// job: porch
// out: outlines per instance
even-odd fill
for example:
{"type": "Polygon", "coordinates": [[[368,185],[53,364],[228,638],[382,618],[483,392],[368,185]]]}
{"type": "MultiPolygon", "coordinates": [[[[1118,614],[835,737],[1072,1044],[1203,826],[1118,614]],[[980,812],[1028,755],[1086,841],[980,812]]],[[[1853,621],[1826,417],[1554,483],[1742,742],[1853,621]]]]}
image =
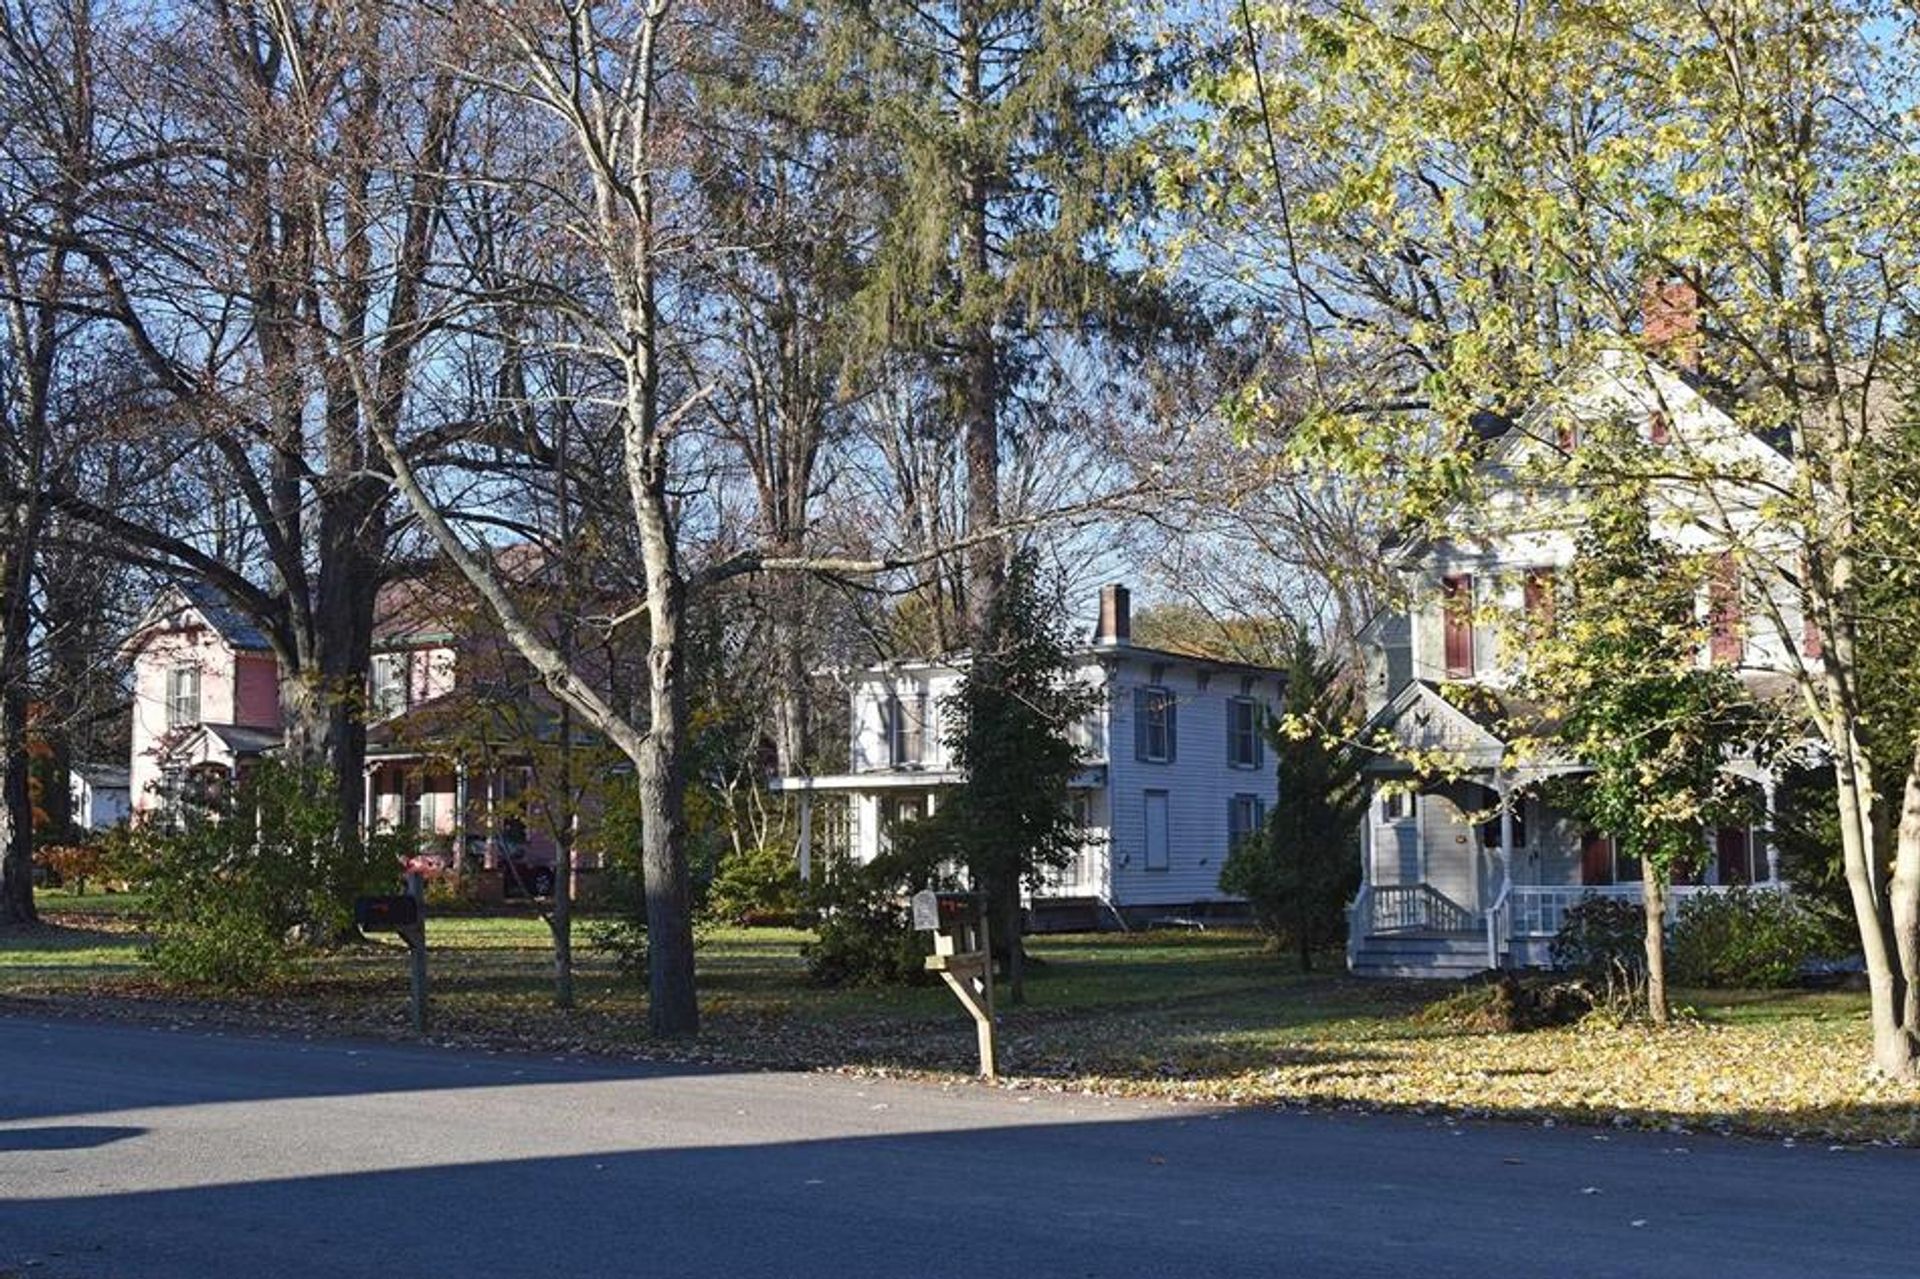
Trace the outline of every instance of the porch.
{"type": "MultiPolygon", "coordinates": [[[[1556,885],[1508,884],[1487,910],[1470,910],[1428,884],[1362,885],[1348,909],[1348,968],[1360,975],[1427,977],[1469,976],[1488,969],[1549,966],[1551,944],[1572,908],[1588,899],[1603,898],[1641,904],[1644,886],[1638,882],[1556,885]]],[[[1697,896],[1724,893],[1739,885],[1767,891],[1787,891],[1782,883],[1768,879],[1747,886],[1730,883],[1669,885],[1665,917],[1670,928],[1686,902],[1697,896]]]]}

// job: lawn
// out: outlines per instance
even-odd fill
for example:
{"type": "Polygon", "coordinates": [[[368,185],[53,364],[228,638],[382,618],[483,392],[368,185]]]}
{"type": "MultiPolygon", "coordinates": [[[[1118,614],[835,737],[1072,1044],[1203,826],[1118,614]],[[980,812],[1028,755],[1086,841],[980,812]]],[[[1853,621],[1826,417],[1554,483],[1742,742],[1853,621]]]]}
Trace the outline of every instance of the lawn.
{"type": "MultiPolygon", "coordinates": [[[[1666,1031],[1590,1020],[1579,1027],[1508,1035],[1466,1030],[1416,1015],[1450,988],[1428,984],[1362,982],[1337,973],[1302,976],[1247,934],[1210,932],[1036,938],[1028,1005],[1002,1009],[1001,1046],[1009,1086],[1213,1101],[1435,1111],[1623,1126],[1748,1132],[1837,1141],[1878,1140],[1920,1145],[1920,1092],[1868,1077],[1864,995],[1832,992],[1679,992],[1680,1024],[1666,1031]]],[[[430,919],[435,1038],[447,1041],[692,1058],[736,1065],[964,1076],[973,1050],[971,1027],[944,988],[822,989],[807,984],[799,930],[713,929],[700,937],[703,1034],[692,1043],[648,1043],[642,990],[588,944],[579,946],[577,1010],[552,1009],[546,926],[527,913],[430,919]]],[[[311,959],[286,988],[243,996],[185,996],[159,988],[140,964],[137,901],[51,896],[41,903],[53,926],[0,939],[0,998],[50,1000],[116,1015],[153,1015],[392,1035],[406,1034],[406,963],[398,945],[358,946],[311,959]]]]}

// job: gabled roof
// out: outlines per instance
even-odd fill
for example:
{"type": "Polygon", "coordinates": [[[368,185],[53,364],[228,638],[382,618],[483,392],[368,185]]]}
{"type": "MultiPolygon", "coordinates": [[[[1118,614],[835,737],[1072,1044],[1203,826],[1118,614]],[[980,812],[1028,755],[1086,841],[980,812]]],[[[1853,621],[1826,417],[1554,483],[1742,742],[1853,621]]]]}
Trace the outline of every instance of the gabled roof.
{"type": "MultiPolygon", "coordinates": [[[[1449,700],[1438,686],[1423,680],[1414,680],[1367,722],[1361,740],[1372,740],[1385,731],[1412,757],[1440,757],[1468,772],[1504,771],[1517,781],[1537,780],[1550,775],[1580,771],[1579,763],[1556,754],[1521,760],[1510,759],[1513,737],[1508,725],[1536,718],[1530,711],[1504,703],[1488,690],[1475,689],[1487,702],[1477,710],[1466,709],[1449,700]]],[[[1419,771],[1408,758],[1382,754],[1369,761],[1365,771],[1376,774],[1406,774],[1419,771]]]]}
{"type": "Polygon", "coordinates": [[[264,632],[218,588],[199,581],[188,580],[174,583],[152,604],[132,632],[123,648],[126,653],[136,652],[150,632],[186,629],[194,624],[195,618],[212,630],[230,647],[237,651],[268,652],[271,647],[264,632]]]}

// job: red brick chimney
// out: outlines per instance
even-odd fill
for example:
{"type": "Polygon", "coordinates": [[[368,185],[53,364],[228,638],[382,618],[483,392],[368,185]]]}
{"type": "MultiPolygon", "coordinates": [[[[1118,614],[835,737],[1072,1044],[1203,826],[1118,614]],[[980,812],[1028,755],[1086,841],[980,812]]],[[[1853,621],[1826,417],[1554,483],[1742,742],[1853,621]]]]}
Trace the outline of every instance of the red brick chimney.
{"type": "Polygon", "coordinates": [[[1691,371],[1698,371],[1702,355],[1701,304],[1700,294],[1690,281],[1676,277],[1653,277],[1644,284],[1642,295],[1642,342],[1648,353],[1691,371]]]}
{"type": "Polygon", "coordinates": [[[1130,644],[1130,594],[1127,588],[1118,584],[1109,584],[1102,588],[1100,596],[1100,609],[1093,637],[1094,643],[1099,646],[1124,646],[1130,644]]]}

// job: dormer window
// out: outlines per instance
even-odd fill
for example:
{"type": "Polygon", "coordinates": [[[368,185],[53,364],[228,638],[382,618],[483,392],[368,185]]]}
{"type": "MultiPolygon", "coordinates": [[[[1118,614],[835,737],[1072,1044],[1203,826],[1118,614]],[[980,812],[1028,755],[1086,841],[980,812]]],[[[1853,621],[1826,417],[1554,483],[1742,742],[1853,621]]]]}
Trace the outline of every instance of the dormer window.
{"type": "Polygon", "coordinates": [[[169,728],[180,728],[200,723],[200,671],[198,665],[184,664],[172,667],[167,673],[166,686],[166,723],[169,728]]]}
{"type": "Polygon", "coordinates": [[[408,654],[404,652],[375,654],[372,659],[369,682],[369,701],[373,718],[388,719],[405,712],[411,703],[408,654]]]}
{"type": "Polygon", "coordinates": [[[905,695],[890,694],[883,704],[883,717],[890,767],[921,767],[925,762],[928,701],[925,692],[905,695]]]}

